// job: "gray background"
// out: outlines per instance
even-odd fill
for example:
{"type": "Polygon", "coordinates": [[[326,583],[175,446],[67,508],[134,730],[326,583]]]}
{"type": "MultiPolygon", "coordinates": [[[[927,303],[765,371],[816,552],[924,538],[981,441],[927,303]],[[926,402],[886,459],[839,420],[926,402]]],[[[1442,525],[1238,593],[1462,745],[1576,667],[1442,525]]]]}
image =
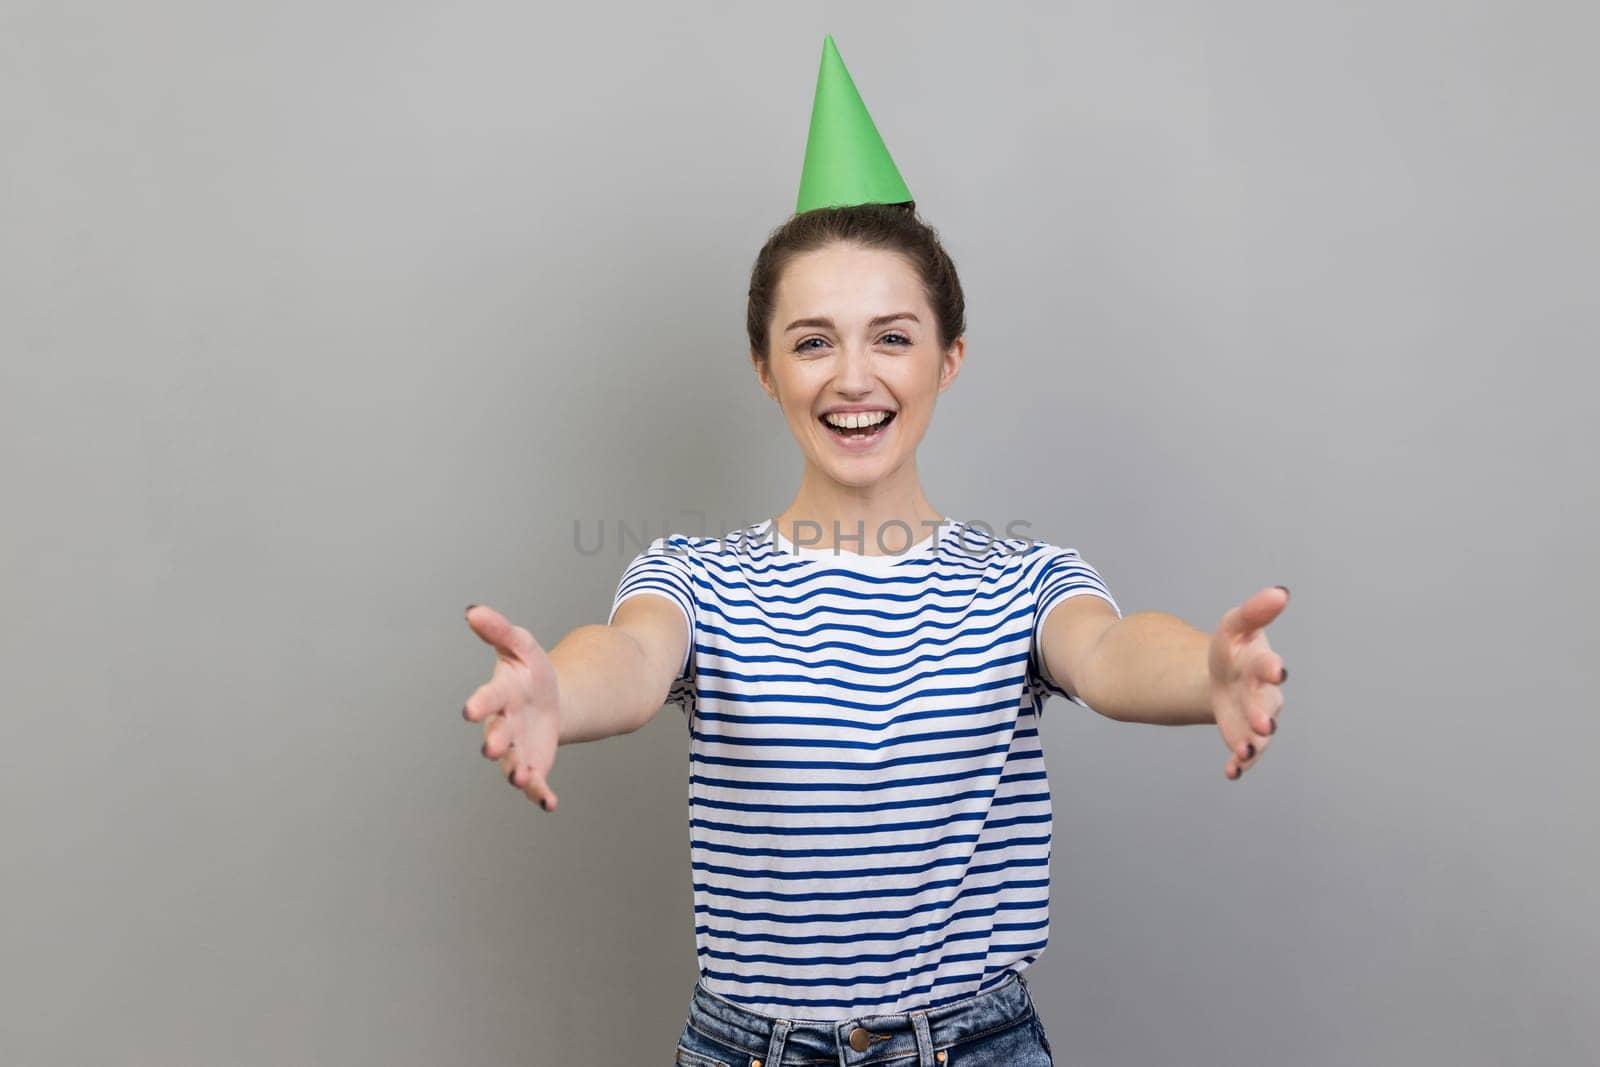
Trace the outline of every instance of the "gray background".
{"type": "Polygon", "coordinates": [[[747,368],[742,322],[748,268],[763,238],[792,210],[823,34],[831,31],[924,213],[944,234],[970,295],[969,359],[919,454],[931,501],[954,516],[1018,520],[1096,563],[1126,611],[1166,609],[1208,630],[1232,603],[1281,581],[1294,599],[1268,633],[1291,667],[1282,727],[1259,768],[1232,784],[1215,728],[1121,725],[1055,699],[1043,719],[1056,810],[1052,944],[1029,976],[1062,1064],[1564,1064],[1596,1060],[1597,857],[1595,292],[1600,160],[1592,3],[890,5],[651,5],[551,11],[523,3],[6,3],[0,9],[0,438],[4,462],[0,754],[0,1059],[9,1064],[668,1064],[695,976],[685,813],[686,731],[675,706],[634,735],[562,749],[552,778],[562,806],[549,816],[506,787],[458,710],[492,665],[461,609],[490,602],[551,645],[575,624],[603,620],[625,551],[577,552],[574,522],[722,530],[774,514],[798,483],[796,447],[747,368]]]}

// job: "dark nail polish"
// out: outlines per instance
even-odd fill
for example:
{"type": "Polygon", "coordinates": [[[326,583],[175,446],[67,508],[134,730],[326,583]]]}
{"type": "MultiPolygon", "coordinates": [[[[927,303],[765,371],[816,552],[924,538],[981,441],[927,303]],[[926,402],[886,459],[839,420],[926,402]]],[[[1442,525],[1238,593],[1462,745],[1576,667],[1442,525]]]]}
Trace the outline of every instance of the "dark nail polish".
{"type": "Polygon", "coordinates": [[[1277,727],[1277,721],[1275,717],[1270,721],[1269,730],[1269,734],[1275,734],[1277,727]]]}
{"type": "Polygon", "coordinates": [[[1286,667],[1282,667],[1281,670],[1280,684],[1286,680],[1288,676],[1286,667]]]}
{"type": "Polygon", "coordinates": [[[482,755],[487,758],[489,754],[488,752],[487,741],[484,741],[480,748],[482,755]]]}
{"type": "Polygon", "coordinates": [[[1282,589],[1288,596],[1289,592],[1288,587],[1280,584],[1275,587],[1282,589]]]}
{"type": "Polygon", "coordinates": [[[461,712],[463,719],[471,722],[467,707],[464,705],[461,712]]]}
{"type": "Polygon", "coordinates": [[[1246,759],[1252,758],[1255,754],[1255,749],[1253,743],[1247,743],[1246,759]]]}
{"type": "Polygon", "coordinates": [[[514,766],[509,773],[508,771],[507,779],[508,783],[514,786],[516,784],[514,780],[516,772],[516,768],[514,766]]]}
{"type": "Polygon", "coordinates": [[[464,615],[470,612],[470,610],[479,605],[475,604],[469,604],[464,610],[464,615]]]}

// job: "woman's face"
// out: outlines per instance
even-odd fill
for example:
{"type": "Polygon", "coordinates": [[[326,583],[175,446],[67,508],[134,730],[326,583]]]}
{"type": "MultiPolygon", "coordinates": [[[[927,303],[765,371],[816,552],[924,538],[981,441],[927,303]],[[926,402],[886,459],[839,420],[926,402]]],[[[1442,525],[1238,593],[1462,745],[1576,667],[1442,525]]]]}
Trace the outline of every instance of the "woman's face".
{"type": "Polygon", "coordinates": [[[793,258],[779,281],[774,319],[769,326],[770,356],[754,362],[764,390],[780,402],[787,423],[808,462],[840,484],[861,488],[881,481],[910,461],[929,424],[937,395],[954,380],[964,356],[964,338],[955,338],[947,350],[939,349],[936,320],[914,267],[897,252],[839,243],[793,258]]]}

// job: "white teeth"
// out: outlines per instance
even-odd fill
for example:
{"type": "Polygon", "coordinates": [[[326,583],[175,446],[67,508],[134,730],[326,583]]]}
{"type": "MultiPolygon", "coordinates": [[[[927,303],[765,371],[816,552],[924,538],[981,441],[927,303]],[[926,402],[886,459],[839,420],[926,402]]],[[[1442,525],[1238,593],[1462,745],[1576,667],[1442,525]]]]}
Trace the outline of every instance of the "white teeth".
{"type": "Polygon", "coordinates": [[[875,426],[888,418],[889,413],[881,410],[869,412],[840,414],[836,413],[831,413],[824,416],[825,421],[838,428],[851,429],[875,426]]]}

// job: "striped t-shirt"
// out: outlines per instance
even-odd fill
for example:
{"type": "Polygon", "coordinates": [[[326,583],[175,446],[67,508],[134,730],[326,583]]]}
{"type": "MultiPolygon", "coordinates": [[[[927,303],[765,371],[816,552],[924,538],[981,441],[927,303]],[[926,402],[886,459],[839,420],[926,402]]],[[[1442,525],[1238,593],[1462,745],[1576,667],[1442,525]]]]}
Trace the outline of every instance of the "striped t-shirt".
{"type": "Polygon", "coordinates": [[[1046,696],[1067,693],[1041,676],[1037,641],[1041,622],[1056,604],[1078,594],[1100,595],[1122,614],[1098,573],[1071,548],[996,536],[947,518],[935,533],[901,554],[876,556],[796,546],[767,520],[720,537],[659,537],[625,569],[611,610],[633,595],[661,594],[680,606],[690,633],[690,650],[667,699],[682,704],[690,732],[688,799],[696,946],[701,980],[710,991],[757,1012],[791,1020],[838,1020],[865,1013],[901,1013],[974,995],[1035,962],[1048,942],[1052,812],[1038,725],[1046,696]]]}

